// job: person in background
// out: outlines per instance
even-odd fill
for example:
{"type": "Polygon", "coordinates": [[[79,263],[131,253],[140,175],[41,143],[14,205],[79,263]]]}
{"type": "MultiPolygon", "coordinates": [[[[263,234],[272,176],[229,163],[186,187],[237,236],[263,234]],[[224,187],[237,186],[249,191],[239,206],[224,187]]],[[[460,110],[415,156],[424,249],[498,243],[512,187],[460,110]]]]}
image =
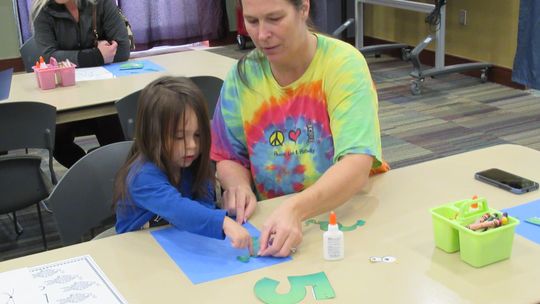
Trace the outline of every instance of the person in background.
{"type": "MultiPolygon", "coordinates": [[[[94,67],[114,62],[125,61],[129,59],[130,51],[130,44],[126,27],[117,7],[113,0],[34,0],[31,13],[35,42],[45,60],[49,61],[50,57],[54,57],[58,62],[68,60],[80,67],[94,67]],[[96,27],[98,34],[98,41],[93,32],[93,12],[94,8],[96,12],[96,27]]],[[[56,130],[54,156],[59,163],[68,168],[85,155],[86,151],[73,142],[76,136],[95,134],[100,145],[104,145],[123,140],[124,138],[117,115],[110,115],[93,119],[59,124],[56,130]]]]}
{"type": "Polygon", "coordinates": [[[222,240],[227,235],[235,248],[249,248],[252,255],[252,240],[247,230],[228,216],[226,210],[216,209],[213,176],[209,157],[211,142],[210,126],[207,105],[201,92],[190,79],[182,77],[163,77],[152,82],[141,92],[135,128],[135,138],[132,149],[125,164],[120,169],[116,179],[113,200],[116,204],[116,232],[121,233],[168,223],[182,230],[222,240]]]}
{"type": "Polygon", "coordinates": [[[125,61],[129,59],[130,51],[130,44],[126,27],[117,7],[113,0],[34,0],[31,14],[33,22],[34,36],[35,41],[47,62],[50,57],[55,57],[59,62],[68,59],[79,67],[93,67],[115,62],[125,61]],[[96,28],[99,35],[97,41],[93,31],[93,12],[94,8],[96,12],[96,28]]]}
{"type": "Polygon", "coordinates": [[[260,238],[260,255],[289,256],[302,241],[302,221],[334,209],[343,204],[365,186],[372,171],[384,171],[388,169],[382,160],[377,94],[366,61],[359,51],[345,42],[316,33],[309,24],[310,0],[241,0],[245,26],[256,48],[241,59],[226,77],[212,121],[213,143],[210,157],[217,162],[217,178],[223,188],[224,208],[235,214],[238,222],[245,221],[256,209],[256,201],[290,194],[265,221],[260,238]]]}

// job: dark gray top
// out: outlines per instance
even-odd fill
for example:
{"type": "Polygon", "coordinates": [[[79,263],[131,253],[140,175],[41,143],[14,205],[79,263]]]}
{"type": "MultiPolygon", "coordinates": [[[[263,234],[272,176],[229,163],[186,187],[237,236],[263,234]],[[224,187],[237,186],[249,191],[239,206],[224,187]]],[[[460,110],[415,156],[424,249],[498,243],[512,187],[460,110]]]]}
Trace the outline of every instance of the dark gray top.
{"type": "MultiPolygon", "coordinates": [[[[50,0],[48,4],[44,7],[34,21],[34,37],[37,45],[47,62],[50,56],[55,57],[59,62],[68,59],[80,67],[87,67],[104,65],[104,60],[99,50],[94,45],[94,39],[92,23],[92,10],[93,4],[86,0],[82,0],[79,9],[79,20],[78,24],[63,4],[57,4],[54,0],[50,0]]],[[[117,7],[113,0],[96,0],[97,27],[99,40],[115,40],[119,45],[113,62],[129,60],[130,46],[127,30],[123,20],[120,15],[117,7]]]]}

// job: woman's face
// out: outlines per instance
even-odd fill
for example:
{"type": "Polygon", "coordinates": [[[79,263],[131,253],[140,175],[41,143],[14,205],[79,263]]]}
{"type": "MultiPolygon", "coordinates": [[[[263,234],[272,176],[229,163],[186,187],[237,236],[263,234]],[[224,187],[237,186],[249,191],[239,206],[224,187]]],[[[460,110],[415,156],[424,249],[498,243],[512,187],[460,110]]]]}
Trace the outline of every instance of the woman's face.
{"type": "Polygon", "coordinates": [[[191,107],[186,107],[185,120],[180,119],[173,139],[172,160],[175,166],[182,168],[188,167],[196,160],[200,153],[199,128],[197,116],[191,107]]]}
{"type": "Polygon", "coordinates": [[[73,0],[53,0],[58,4],[65,4],[69,2],[73,2],[73,0]]]}
{"type": "Polygon", "coordinates": [[[255,44],[267,57],[269,61],[275,64],[286,62],[291,60],[295,60],[293,55],[305,48],[303,36],[305,36],[307,31],[306,21],[309,14],[309,1],[305,0],[303,5],[299,10],[287,0],[242,0],[242,6],[246,29],[249,35],[255,44]]]}

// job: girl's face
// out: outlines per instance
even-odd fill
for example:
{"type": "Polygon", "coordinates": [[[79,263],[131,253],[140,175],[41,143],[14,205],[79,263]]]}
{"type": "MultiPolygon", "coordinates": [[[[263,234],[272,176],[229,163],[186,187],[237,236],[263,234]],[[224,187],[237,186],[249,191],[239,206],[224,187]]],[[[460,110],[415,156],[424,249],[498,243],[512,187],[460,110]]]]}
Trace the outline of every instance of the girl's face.
{"type": "Polygon", "coordinates": [[[242,0],[242,6],[246,29],[249,35],[255,44],[267,57],[270,62],[276,64],[285,63],[291,60],[296,60],[295,55],[307,48],[304,44],[307,30],[306,21],[309,14],[309,1],[305,0],[301,9],[299,10],[287,0],[242,0]]]}
{"type": "Polygon", "coordinates": [[[173,164],[179,168],[189,167],[200,154],[199,129],[198,120],[196,114],[190,107],[186,107],[185,117],[185,121],[180,120],[177,127],[173,142],[172,157],[173,164]]]}

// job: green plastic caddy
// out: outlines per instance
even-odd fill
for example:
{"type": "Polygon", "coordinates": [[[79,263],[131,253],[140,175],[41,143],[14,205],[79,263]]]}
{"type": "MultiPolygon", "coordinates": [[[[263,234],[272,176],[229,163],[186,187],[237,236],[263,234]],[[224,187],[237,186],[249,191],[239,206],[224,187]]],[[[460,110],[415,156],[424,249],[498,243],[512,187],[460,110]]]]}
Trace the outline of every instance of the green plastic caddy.
{"type": "Polygon", "coordinates": [[[454,202],[439,206],[431,209],[433,224],[435,243],[437,247],[449,253],[460,251],[461,259],[467,263],[475,267],[481,267],[502,260],[509,258],[511,254],[515,227],[519,224],[519,220],[508,215],[508,223],[504,225],[484,231],[474,231],[466,227],[485,213],[497,214],[501,215],[500,211],[488,208],[487,202],[485,198],[478,198],[454,202]]]}

